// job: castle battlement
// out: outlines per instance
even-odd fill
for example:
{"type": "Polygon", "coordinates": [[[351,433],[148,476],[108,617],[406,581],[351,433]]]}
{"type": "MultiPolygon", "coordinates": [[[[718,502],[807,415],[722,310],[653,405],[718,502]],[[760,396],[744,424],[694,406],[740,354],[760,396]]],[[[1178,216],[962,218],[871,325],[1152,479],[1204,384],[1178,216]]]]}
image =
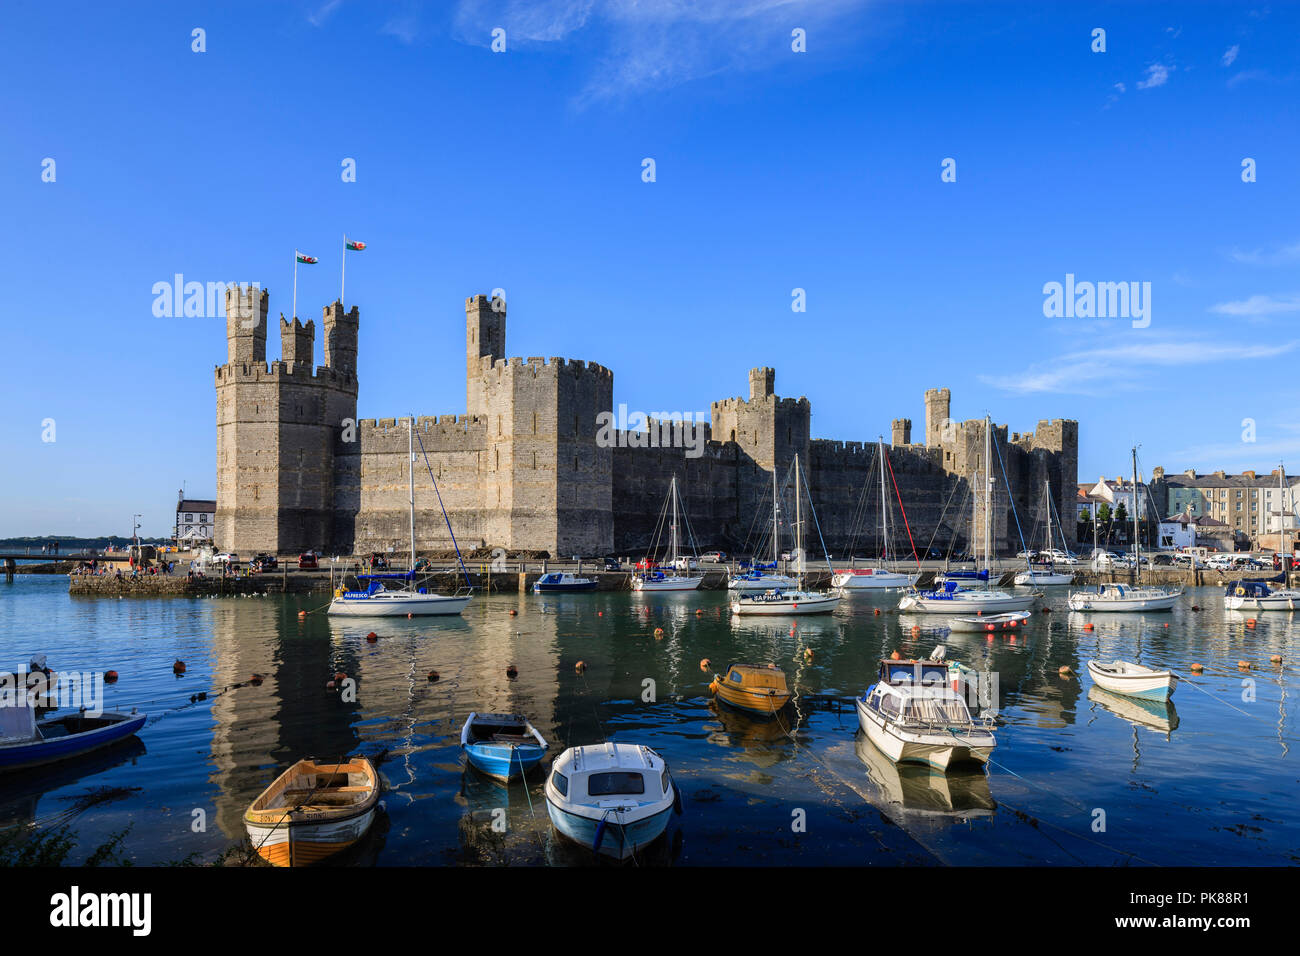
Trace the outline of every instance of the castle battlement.
{"type": "Polygon", "coordinates": [[[512,369],[530,369],[535,377],[556,377],[561,370],[576,377],[588,376],[596,380],[612,382],[613,374],[609,369],[594,362],[589,362],[579,359],[568,359],[561,357],[543,357],[539,356],[499,358],[491,356],[483,356],[479,358],[481,371],[485,374],[496,373],[498,381],[502,375],[512,369]]]}
{"type": "Polygon", "coordinates": [[[215,366],[214,370],[217,387],[238,382],[254,384],[263,383],[289,382],[299,385],[315,385],[354,391],[356,383],[355,375],[324,366],[313,367],[305,363],[276,360],[271,362],[233,363],[215,366]]]}

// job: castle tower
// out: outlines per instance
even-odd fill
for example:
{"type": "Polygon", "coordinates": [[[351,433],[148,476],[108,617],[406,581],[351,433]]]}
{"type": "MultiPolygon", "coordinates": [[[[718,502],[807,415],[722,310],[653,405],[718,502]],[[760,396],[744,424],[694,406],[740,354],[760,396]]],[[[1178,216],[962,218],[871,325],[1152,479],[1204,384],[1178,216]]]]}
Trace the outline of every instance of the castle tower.
{"type": "Polygon", "coordinates": [[[892,446],[897,447],[910,444],[912,423],[910,419],[903,418],[893,420],[892,425],[892,435],[891,442],[892,446]]]}
{"type": "Polygon", "coordinates": [[[489,369],[497,359],[505,358],[506,310],[505,300],[499,297],[490,299],[487,295],[478,294],[467,298],[465,302],[466,323],[467,377],[467,413],[471,418],[484,414],[484,358],[489,369]]]}
{"type": "Polygon", "coordinates": [[[232,285],[227,287],[225,297],[228,345],[228,364],[266,363],[268,292],[253,286],[238,286],[232,285]]]}
{"type": "Polygon", "coordinates": [[[324,349],[324,365],[344,375],[356,376],[357,360],[359,321],[359,310],[355,305],[349,312],[344,313],[342,303],[338,300],[323,309],[324,349]]]}
{"type": "Polygon", "coordinates": [[[774,380],[775,372],[773,368],[768,367],[752,368],[749,373],[749,394],[751,402],[766,397],[774,396],[774,380]]]}
{"type": "Polygon", "coordinates": [[[281,361],[302,366],[309,369],[313,367],[314,355],[314,320],[310,320],[304,325],[296,318],[286,320],[282,314],[280,320],[281,346],[281,361]]]}
{"type": "Polygon", "coordinates": [[[948,388],[928,389],[925,393],[926,437],[926,447],[931,448],[939,447],[943,441],[944,423],[950,420],[950,406],[951,394],[948,388]]]}

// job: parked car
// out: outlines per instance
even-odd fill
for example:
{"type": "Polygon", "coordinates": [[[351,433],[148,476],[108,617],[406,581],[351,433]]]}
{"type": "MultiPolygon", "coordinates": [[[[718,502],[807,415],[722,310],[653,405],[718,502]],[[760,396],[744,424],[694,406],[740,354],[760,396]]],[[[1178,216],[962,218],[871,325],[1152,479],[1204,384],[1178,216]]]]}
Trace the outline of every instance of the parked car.
{"type": "Polygon", "coordinates": [[[310,551],[300,554],[298,561],[298,568],[301,570],[316,570],[319,566],[318,557],[314,551],[310,551]]]}
{"type": "Polygon", "coordinates": [[[1022,550],[1016,554],[1017,559],[1032,561],[1037,557],[1038,553],[1036,550],[1022,550]]]}
{"type": "Polygon", "coordinates": [[[236,553],[232,552],[222,552],[215,555],[213,559],[215,563],[224,564],[237,564],[239,559],[236,553]]]}
{"type": "Polygon", "coordinates": [[[684,556],[680,556],[674,561],[673,566],[676,570],[683,571],[696,570],[698,567],[698,561],[694,557],[684,556]]]}
{"type": "Polygon", "coordinates": [[[1039,554],[1039,560],[1056,564],[1076,565],[1080,562],[1076,555],[1057,549],[1051,549],[1039,554]]]}
{"type": "Polygon", "coordinates": [[[618,572],[624,570],[617,558],[611,557],[607,557],[603,559],[603,570],[607,572],[618,572]]]}
{"type": "Polygon", "coordinates": [[[725,552],[719,551],[712,551],[706,553],[701,556],[701,560],[713,563],[722,563],[727,560],[727,556],[725,552]]]}
{"type": "Polygon", "coordinates": [[[255,572],[260,572],[274,570],[278,567],[278,560],[274,555],[264,552],[254,555],[250,563],[251,570],[255,572]]]}

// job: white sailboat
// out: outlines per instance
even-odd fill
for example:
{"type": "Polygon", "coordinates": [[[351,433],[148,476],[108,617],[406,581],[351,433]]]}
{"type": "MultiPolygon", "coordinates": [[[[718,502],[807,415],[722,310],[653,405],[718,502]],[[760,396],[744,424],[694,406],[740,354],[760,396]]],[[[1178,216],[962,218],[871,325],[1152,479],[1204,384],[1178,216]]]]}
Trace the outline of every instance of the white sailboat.
{"type": "MultiPolygon", "coordinates": [[[[1015,576],[1014,584],[1018,586],[1051,585],[1067,585],[1073,583],[1073,573],[1059,571],[1049,562],[1045,567],[1039,568],[1029,567],[1015,576]]],[[[1051,497],[1050,480],[1045,479],[1046,523],[1045,552],[1050,552],[1053,544],[1051,535],[1053,507],[1051,497]]],[[[1062,538],[1063,550],[1068,554],[1068,546],[1062,529],[1062,538]]]]}
{"type": "Polygon", "coordinates": [[[885,453],[882,436],[878,440],[880,491],[882,553],[879,567],[839,569],[832,577],[832,586],[844,592],[890,588],[908,587],[915,584],[920,574],[906,574],[885,568],[889,551],[888,509],[885,478],[885,453]]]}
{"type": "Polygon", "coordinates": [[[651,557],[639,563],[631,583],[632,589],[637,592],[682,591],[697,590],[704,577],[679,572],[680,540],[678,523],[681,512],[679,500],[676,474],[672,478],[666,507],[671,506],[670,549],[667,572],[657,567],[651,557]]]}
{"type": "MultiPolygon", "coordinates": [[[[429,593],[423,588],[415,589],[415,531],[414,466],[416,459],[414,448],[414,415],[408,420],[410,547],[410,571],[400,575],[374,575],[362,576],[369,581],[364,590],[349,590],[337,589],[327,611],[328,615],[359,617],[455,615],[461,613],[471,600],[472,595],[468,587],[460,589],[453,595],[429,593]],[[399,590],[385,588],[383,580],[398,576],[406,581],[406,588],[399,590]]],[[[463,562],[460,569],[465,574],[463,562]]],[[[447,518],[445,508],[442,515],[447,518]]]]}
{"type": "MultiPolygon", "coordinates": [[[[1036,591],[1026,595],[993,588],[968,589],[961,587],[956,580],[945,580],[938,588],[921,591],[914,589],[908,591],[899,602],[898,609],[905,612],[956,615],[995,613],[1029,610],[1040,593],[1036,591]]],[[[985,437],[984,462],[984,508],[983,549],[986,568],[992,565],[993,552],[991,526],[992,514],[991,419],[986,415],[984,426],[985,437]]]]}
{"type": "Polygon", "coordinates": [[[1093,612],[1126,612],[1171,610],[1181,597],[1183,589],[1141,585],[1141,557],[1138,518],[1139,513],[1136,447],[1132,449],[1133,475],[1133,519],[1135,558],[1135,583],[1131,585],[1116,583],[1104,583],[1093,589],[1070,592],[1067,601],[1069,608],[1074,611],[1093,612]]]}
{"type": "MultiPolygon", "coordinates": [[[[1300,604],[1300,590],[1288,587],[1274,588],[1269,584],[1285,581],[1286,575],[1284,571],[1273,580],[1242,580],[1228,584],[1224,598],[1224,609],[1238,611],[1257,611],[1276,610],[1295,611],[1300,604]]],[[[1284,467],[1279,463],[1279,489],[1281,496],[1281,509],[1276,513],[1279,519],[1278,532],[1278,553],[1284,554],[1282,546],[1285,540],[1285,518],[1293,513],[1288,507],[1290,492],[1286,485],[1284,467]]]]}
{"type": "Polygon", "coordinates": [[[841,599],[839,593],[827,591],[811,591],[803,588],[803,577],[805,570],[805,560],[802,542],[801,489],[801,469],[797,453],[794,459],[795,493],[795,511],[796,569],[800,584],[794,589],[779,588],[751,594],[739,594],[731,600],[731,612],[737,615],[778,616],[820,614],[833,612],[841,599]]]}
{"type": "Polygon", "coordinates": [[[794,578],[776,571],[779,560],[779,525],[780,507],[778,498],[776,468],[773,472],[772,504],[773,514],[772,541],[772,566],[770,570],[753,566],[746,572],[728,575],[728,590],[742,593],[761,592],[779,588],[793,588],[798,584],[794,578]]]}

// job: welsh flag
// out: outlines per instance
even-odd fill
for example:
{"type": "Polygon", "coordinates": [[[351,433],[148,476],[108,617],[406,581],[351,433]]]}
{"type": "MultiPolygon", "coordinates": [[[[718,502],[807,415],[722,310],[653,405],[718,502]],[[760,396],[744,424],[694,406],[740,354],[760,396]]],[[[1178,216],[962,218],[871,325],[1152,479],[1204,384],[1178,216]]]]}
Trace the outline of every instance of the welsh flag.
{"type": "Polygon", "coordinates": [[[296,261],[300,263],[309,264],[316,264],[319,260],[315,257],[310,256],[299,253],[296,256],[296,261]]]}
{"type": "Polygon", "coordinates": [[[346,240],[346,248],[349,250],[360,251],[366,249],[366,243],[360,241],[350,240],[346,240]]]}

